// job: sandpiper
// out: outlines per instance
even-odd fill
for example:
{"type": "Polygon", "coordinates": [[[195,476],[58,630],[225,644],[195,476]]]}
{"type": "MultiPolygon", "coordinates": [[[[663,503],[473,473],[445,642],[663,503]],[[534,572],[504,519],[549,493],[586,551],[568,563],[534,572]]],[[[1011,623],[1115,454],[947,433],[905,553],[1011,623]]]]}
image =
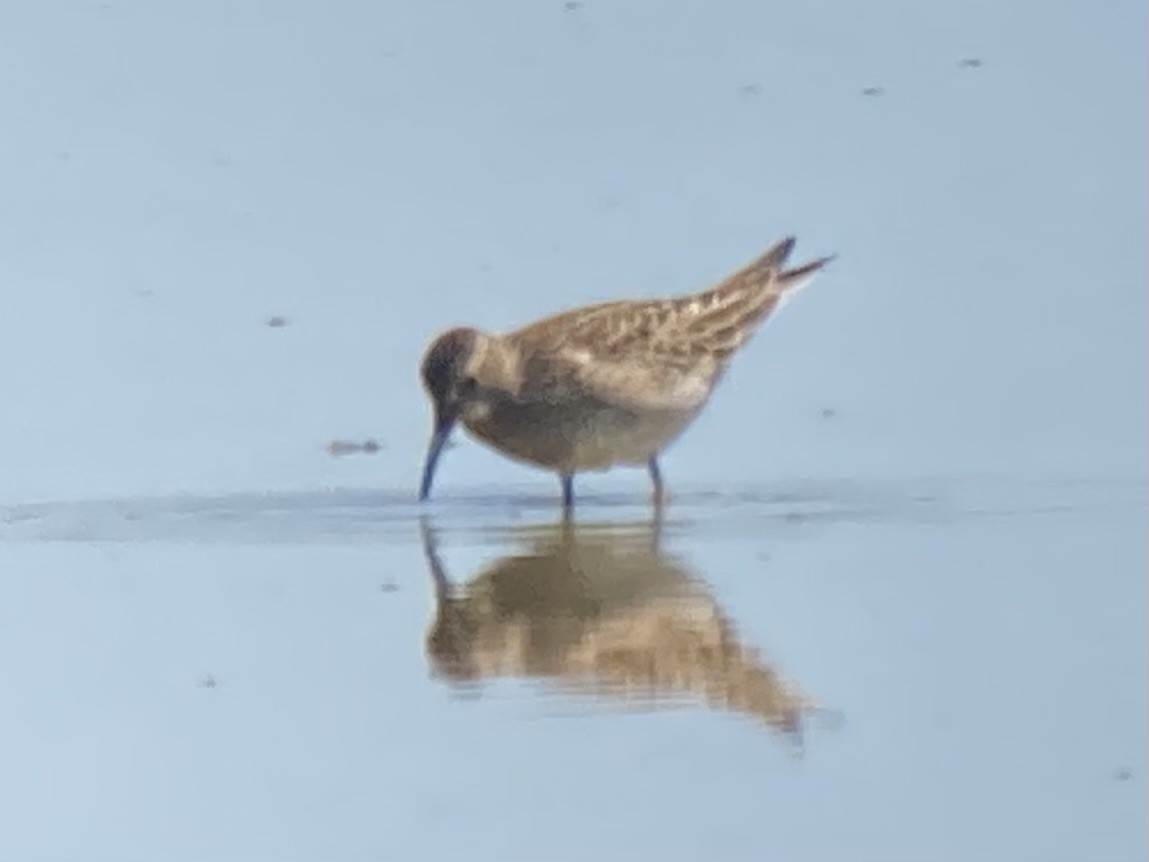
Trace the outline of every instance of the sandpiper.
{"type": "Polygon", "coordinates": [[[561,482],[564,510],[573,507],[573,477],[576,472],[605,470],[616,464],[645,465],[650,473],[656,505],[664,500],[658,454],[683,432],[704,407],[733,354],[745,343],[761,323],[833,257],[824,257],[790,269],[784,268],[796,240],[788,236],[749,264],[702,293],[664,299],[614,301],[569,310],[501,335],[455,327],[437,336],[424,355],[420,374],[433,405],[434,425],[422,477],[420,500],[429,496],[438,459],[455,424],[460,421],[471,434],[507,456],[556,472],[561,482]]]}

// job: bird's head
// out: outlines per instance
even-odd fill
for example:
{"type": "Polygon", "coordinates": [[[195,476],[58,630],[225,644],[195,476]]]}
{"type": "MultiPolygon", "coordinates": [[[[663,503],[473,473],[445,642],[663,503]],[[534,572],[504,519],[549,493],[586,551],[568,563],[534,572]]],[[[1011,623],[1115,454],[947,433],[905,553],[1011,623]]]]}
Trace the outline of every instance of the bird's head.
{"type": "Polygon", "coordinates": [[[442,333],[431,344],[424,355],[421,367],[422,383],[433,405],[433,430],[424,466],[419,499],[424,500],[429,496],[437,462],[460,413],[475,393],[477,386],[475,378],[466,371],[482,334],[469,328],[455,328],[442,333]]]}

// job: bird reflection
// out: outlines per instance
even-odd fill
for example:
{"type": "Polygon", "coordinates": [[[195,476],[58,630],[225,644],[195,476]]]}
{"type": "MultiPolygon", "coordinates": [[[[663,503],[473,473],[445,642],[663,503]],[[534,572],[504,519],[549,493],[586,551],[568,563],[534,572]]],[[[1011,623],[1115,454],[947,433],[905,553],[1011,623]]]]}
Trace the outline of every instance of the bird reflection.
{"type": "Polygon", "coordinates": [[[512,537],[527,546],[519,553],[496,560],[460,587],[448,578],[437,550],[436,533],[426,518],[421,523],[424,548],[435,588],[436,608],[425,645],[435,674],[456,682],[473,682],[506,676],[545,681],[565,693],[593,695],[615,705],[649,708],[693,702],[748,716],[783,733],[800,748],[803,717],[814,705],[740,638],[733,624],[694,574],[660,550],[661,518],[648,524],[578,525],[570,521],[512,531],[512,537]]]}

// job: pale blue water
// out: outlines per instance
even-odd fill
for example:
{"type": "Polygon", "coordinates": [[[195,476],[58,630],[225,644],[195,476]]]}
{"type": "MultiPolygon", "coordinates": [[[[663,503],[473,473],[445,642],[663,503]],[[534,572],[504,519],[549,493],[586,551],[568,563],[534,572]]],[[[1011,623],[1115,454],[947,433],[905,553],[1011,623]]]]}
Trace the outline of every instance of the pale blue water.
{"type": "Polygon", "coordinates": [[[0,392],[0,859],[699,859],[1141,859],[1146,849],[1146,252],[1146,7],[1132,2],[701,4],[213,3],[0,3],[0,392]],[[647,520],[645,474],[626,470],[580,480],[580,530],[556,526],[557,483],[464,441],[445,456],[429,509],[412,500],[430,417],[414,371],[427,339],[457,322],[502,329],[579,302],[700,288],[793,231],[800,258],[836,252],[840,259],[741,354],[706,413],[662,461],[674,499],[656,544],[647,520]],[[329,457],[329,441],[378,439],[378,454],[329,457]],[[437,600],[424,537],[432,536],[449,589],[437,600]]]}
{"type": "Polygon", "coordinates": [[[379,495],[353,492],[11,507],[0,512],[0,652],[7,705],[1,747],[5,858],[697,858],[719,849],[735,858],[965,859],[997,854],[1020,858],[1133,859],[1141,849],[1145,805],[1144,487],[1138,483],[896,485],[809,483],[777,491],[685,495],[655,541],[641,507],[620,497],[590,501],[584,523],[565,536],[538,498],[483,496],[440,507],[425,523],[455,604],[439,605],[413,505],[379,495]]]}

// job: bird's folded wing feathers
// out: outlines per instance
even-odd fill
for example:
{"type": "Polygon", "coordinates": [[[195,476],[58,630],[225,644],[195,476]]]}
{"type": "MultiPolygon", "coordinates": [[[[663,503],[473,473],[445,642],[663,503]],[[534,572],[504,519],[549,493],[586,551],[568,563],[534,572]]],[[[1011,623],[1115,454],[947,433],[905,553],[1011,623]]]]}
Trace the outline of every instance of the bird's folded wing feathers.
{"type": "Polygon", "coordinates": [[[715,375],[720,371],[721,361],[698,340],[667,325],[673,313],[672,301],[635,303],[614,303],[589,309],[565,319],[555,318],[556,326],[545,331],[534,327],[518,334],[526,362],[523,384],[558,400],[590,396],[622,408],[686,410],[701,406],[709,393],[715,375]]]}
{"type": "Polygon", "coordinates": [[[557,314],[505,336],[520,346],[529,366],[522,383],[539,395],[557,400],[588,394],[621,407],[680,410],[700,407],[727,361],[778,306],[784,295],[819,269],[828,257],[788,271],[782,270],[795,244],[790,236],[747,265],[702,293],[659,300],[609,302],[557,314]]]}
{"type": "Polygon", "coordinates": [[[716,374],[720,372],[721,366],[708,357],[698,357],[686,364],[653,355],[648,359],[631,356],[626,358],[604,357],[586,349],[568,346],[557,351],[535,356],[532,363],[535,373],[531,375],[538,394],[550,400],[576,400],[588,397],[621,409],[685,411],[699,408],[708,397],[716,374]]]}

